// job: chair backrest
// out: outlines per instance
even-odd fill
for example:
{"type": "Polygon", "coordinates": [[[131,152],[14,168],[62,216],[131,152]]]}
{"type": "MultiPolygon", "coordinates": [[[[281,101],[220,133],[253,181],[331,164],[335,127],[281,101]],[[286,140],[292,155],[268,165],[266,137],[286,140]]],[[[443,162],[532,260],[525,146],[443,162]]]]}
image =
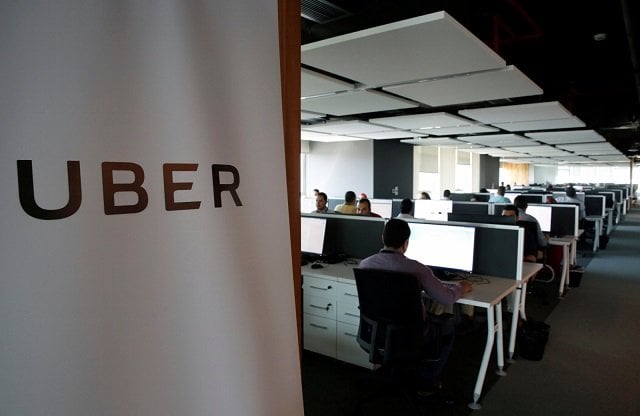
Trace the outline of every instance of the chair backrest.
{"type": "Polygon", "coordinates": [[[524,257],[531,256],[537,257],[538,251],[539,250],[537,236],[537,223],[530,221],[517,221],[517,225],[524,228],[524,257]]]}
{"type": "Polygon", "coordinates": [[[422,349],[424,323],[421,290],[417,278],[410,274],[380,270],[355,268],[354,272],[358,294],[360,311],[360,323],[357,340],[361,347],[369,353],[369,361],[376,364],[391,365],[401,362],[415,361],[422,349]]]}

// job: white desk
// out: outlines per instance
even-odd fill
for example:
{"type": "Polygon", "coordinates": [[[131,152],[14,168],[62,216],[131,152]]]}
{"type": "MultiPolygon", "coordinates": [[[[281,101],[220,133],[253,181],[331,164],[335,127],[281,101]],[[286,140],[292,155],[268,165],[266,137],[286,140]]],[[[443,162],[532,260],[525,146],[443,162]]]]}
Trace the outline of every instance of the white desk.
{"type": "MultiPolygon", "coordinates": [[[[487,338],[474,389],[473,400],[468,406],[473,409],[477,409],[481,407],[478,402],[481,395],[488,365],[495,340],[498,368],[497,373],[501,375],[505,374],[503,370],[504,366],[502,312],[501,301],[511,293],[515,291],[520,281],[504,278],[481,276],[487,279],[491,283],[485,284],[474,284],[473,290],[457,301],[457,303],[471,305],[482,308],[487,309],[487,338]]],[[[323,268],[313,269],[308,265],[302,267],[303,282],[306,277],[323,279],[341,284],[347,284],[355,287],[355,281],[352,269],[357,266],[353,264],[326,264],[323,268]]],[[[340,309],[339,298],[338,305],[327,304],[327,310],[334,308],[340,309]]],[[[331,290],[334,288],[330,287],[319,290],[331,290]]],[[[325,309],[322,305],[320,312],[325,309]]],[[[354,346],[358,345],[354,341],[354,346]]],[[[350,314],[353,315],[353,309],[350,314]]]]}
{"type": "Polygon", "coordinates": [[[605,208],[607,219],[607,235],[611,234],[613,227],[613,208],[605,208]]]}
{"type": "Polygon", "coordinates": [[[518,317],[519,313],[523,320],[526,320],[526,313],[525,309],[526,305],[526,294],[528,281],[538,273],[542,269],[543,265],[538,263],[524,262],[522,269],[522,275],[521,280],[517,281],[517,286],[514,295],[514,301],[508,352],[510,362],[512,362],[515,350],[515,346],[517,331],[518,317]]]}
{"type": "Polygon", "coordinates": [[[602,234],[603,230],[603,225],[604,217],[597,215],[592,216],[586,216],[585,219],[587,221],[594,222],[595,236],[593,240],[593,251],[595,254],[599,248],[599,239],[602,234]]]}
{"type": "Polygon", "coordinates": [[[561,298],[563,295],[565,287],[569,282],[569,277],[570,265],[572,256],[571,252],[571,248],[575,240],[575,236],[565,236],[563,237],[557,237],[549,238],[548,244],[556,246],[561,246],[563,252],[562,269],[559,290],[559,297],[561,298]]]}

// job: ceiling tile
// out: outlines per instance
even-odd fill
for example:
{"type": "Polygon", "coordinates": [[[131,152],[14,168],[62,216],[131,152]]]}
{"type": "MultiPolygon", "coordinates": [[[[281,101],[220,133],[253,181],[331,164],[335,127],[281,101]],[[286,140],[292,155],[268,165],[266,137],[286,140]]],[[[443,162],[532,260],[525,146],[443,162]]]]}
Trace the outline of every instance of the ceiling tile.
{"type": "Polygon", "coordinates": [[[408,108],[417,107],[416,103],[410,103],[405,100],[391,96],[387,94],[371,91],[355,91],[323,96],[301,99],[301,110],[329,114],[340,116],[363,113],[403,109],[408,108]]]}
{"type": "Polygon", "coordinates": [[[557,101],[549,102],[504,106],[490,107],[473,109],[461,110],[458,113],[463,116],[488,124],[503,123],[511,123],[529,121],[560,119],[566,119],[574,116],[557,101]]]}
{"type": "Polygon", "coordinates": [[[468,136],[458,137],[459,140],[480,144],[487,146],[495,147],[516,146],[530,146],[535,143],[531,140],[515,134],[498,134],[496,135],[486,135],[468,136]]]}
{"type": "Polygon", "coordinates": [[[351,121],[336,121],[306,126],[302,129],[308,131],[333,134],[342,135],[353,135],[366,133],[390,131],[394,131],[394,129],[379,126],[362,121],[355,120],[351,121]]]}
{"type": "Polygon", "coordinates": [[[304,68],[301,68],[301,97],[307,97],[354,89],[354,85],[304,68]]]}
{"type": "Polygon", "coordinates": [[[418,133],[438,136],[443,135],[473,134],[482,133],[489,133],[499,131],[497,128],[477,124],[461,126],[434,128],[413,130],[418,133]]]}
{"type": "Polygon", "coordinates": [[[537,132],[532,132],[524,134],[528,137],[549,144],[567,144],[576,143],[599,142],[604,142],[605,140],[600,134],[593,130],[572,130],[570,131],[537,132]]]}
{"type": "Polygon", "coordinates": [[[502,123],[492,123],[493,126],[509,131],[520,131],[545,130],[571,128],[578,128],[585,127],[585,123],[576,117],[570,117],[572,118],[529,121],[502,123]]]}
{"type": "Polygon", "coordinates": [[[370,119],[369,121],[373,123],[383,125],[404,129],[428,129],[448,127],[467,126],[474,124],[474,122],[458,116],[443,112],[437,112],[439,113],[434,113],[388,117],[370,119]]]}

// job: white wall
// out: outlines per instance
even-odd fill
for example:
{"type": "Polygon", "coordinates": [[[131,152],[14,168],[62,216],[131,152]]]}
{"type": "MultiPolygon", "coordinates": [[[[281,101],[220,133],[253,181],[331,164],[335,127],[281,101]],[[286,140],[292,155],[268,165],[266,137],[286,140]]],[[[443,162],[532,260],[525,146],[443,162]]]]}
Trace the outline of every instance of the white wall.
{"type": "Polygon", "coordinates": [[[358,194],[364,191],[369,197],[373,197],[373,141],[340,142],[336,143],[309,142],[309,152],[307,156],[306,189],[309,191],[315,188],[319,189],[331,197],[343,198],[346,191],[352,190],[358,194]]]}
{"type": "Polygon", "coordinates": [[[543,184],[548,183],[553,184],[558,183],[556,179],[558,170],[556,166],[532,166],[532,169],[529,170],[533,172],[533,183],[543,184]]]}

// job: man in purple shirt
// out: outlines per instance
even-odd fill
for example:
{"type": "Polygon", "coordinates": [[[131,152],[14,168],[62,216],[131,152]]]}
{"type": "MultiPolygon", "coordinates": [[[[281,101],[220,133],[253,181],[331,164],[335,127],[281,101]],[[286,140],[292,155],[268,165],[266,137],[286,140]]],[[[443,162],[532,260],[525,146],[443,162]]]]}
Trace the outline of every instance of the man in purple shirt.
{"type": "MultiPolygon", "coordinates": [[[[410,233],[409,225],[402,219],[390,219],[385,225],[382,236],[384,247],[380,252],[362,260],[359,265],[360,268],[394,271],[408,273],[416,276],[422,288],[432,300],[445,305],[450,305],[454,303],[466,293],[472,291],[472,283],[462,280],[456,284],[444,284],[435,276],[430,268],[415,260],[407,258],[404,254],[408,248],[410,233]]],[[[433,390],[439,386],[438,379],[443,369],[453,344],[453,336],[455,332],[440,334],[442,346],[438,361],[423,369],[422,378],[425,385],[425,390],[433,390]]],[[[428,340],[430,333],[433,337],[433,331],[428,331],[426,335],[428,340]]],[[[424,314],[426,320],[427,316],[426,310],[424,314]]]]}

